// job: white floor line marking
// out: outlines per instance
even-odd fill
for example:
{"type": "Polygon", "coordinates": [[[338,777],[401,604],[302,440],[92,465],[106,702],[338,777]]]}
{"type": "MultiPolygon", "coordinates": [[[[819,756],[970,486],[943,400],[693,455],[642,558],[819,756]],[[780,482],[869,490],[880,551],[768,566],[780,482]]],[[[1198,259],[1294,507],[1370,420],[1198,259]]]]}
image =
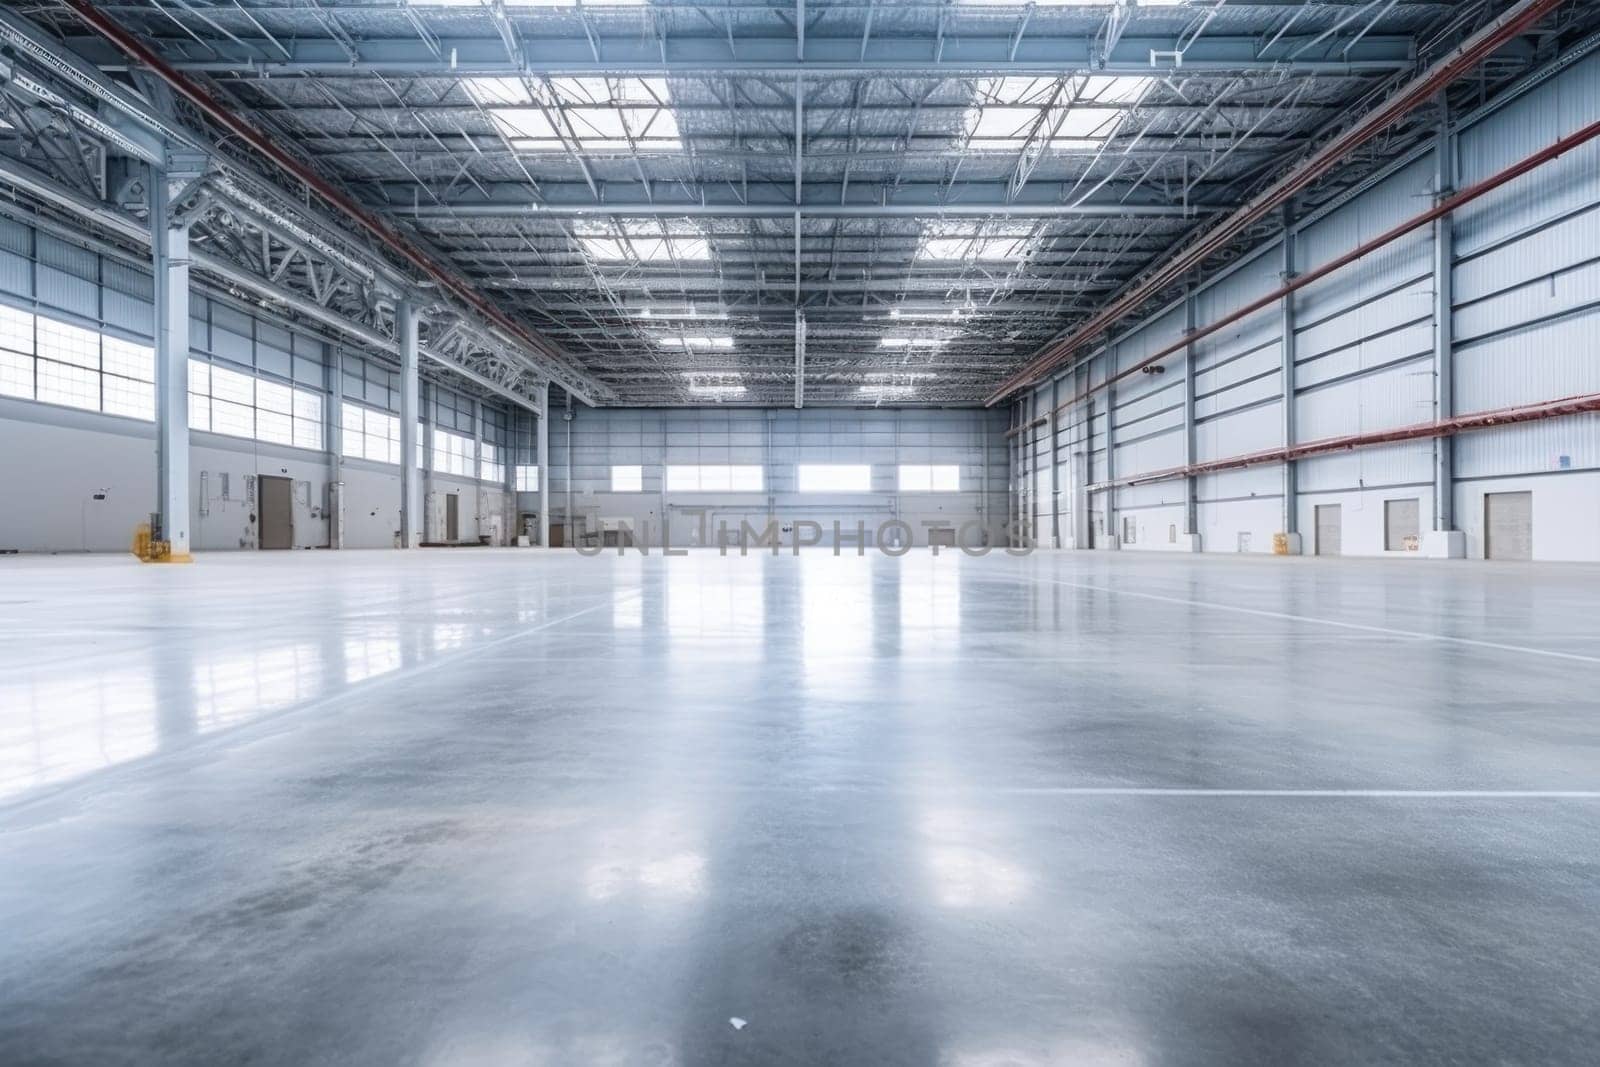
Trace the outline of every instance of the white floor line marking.
{"type": "Polygon", "coordinates": [[[1410,799],[1541,799],[1600,800],[1600,790],[1443,790],[1407,789],[1274,789],[1123,787],[1011,787],[995,791],[1015,795],[1091,797],[1260,798],[1410,799]]]}
{"type": "Polygon", "coordinates": [[[1062,586],[1096,592],[1249,615],[1328,626],[1364,632],[1476,647],[1600,665],[1600,657],[1459,637],[1355,623],[1183,598],[1087,584],[1042,576],[1039,580],[1062,586]]]}
{"type": "Polygon", "coordinates": [[[621,596],[614,596],[604,601],[561,617],[549,620],[440,657],[436,657],[409,667],[377,675],[305,703],[284,708],[282,712],[268,715],[257,721],[275,720],[285,714],[310,710],[402,680],[409,680],[447,666],[461,662],[489,650],[609,607],[640,597],[642,593],[634,592],[621,596]]]}

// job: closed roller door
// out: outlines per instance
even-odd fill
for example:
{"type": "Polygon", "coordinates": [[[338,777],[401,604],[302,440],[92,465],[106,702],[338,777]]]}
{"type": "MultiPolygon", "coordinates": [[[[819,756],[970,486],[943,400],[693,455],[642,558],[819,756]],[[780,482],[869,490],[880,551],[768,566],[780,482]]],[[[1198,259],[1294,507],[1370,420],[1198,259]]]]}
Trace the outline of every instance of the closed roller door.
{"type": "Polygon", "coordinates": [[[1385,501],[1385,547],[1387,551],[1416,551],[1419,534],[1420,515],[1419,499],[1403,499],[1385,501]]]}
{"type": "Polygon", "coordinates": [[[1485,494],[1485,554],[1488,559],[1509,560],[1532,560],[1532,496],[1531,492],[1485,494]]]}
{"type": "Polygon", "coordinates": [[[1316,538],[1315,555],[1332,556],[1341,555],[1341,532],[1342,520],[1341,505],[1319,505],[1315,509],[1316,538]]]}

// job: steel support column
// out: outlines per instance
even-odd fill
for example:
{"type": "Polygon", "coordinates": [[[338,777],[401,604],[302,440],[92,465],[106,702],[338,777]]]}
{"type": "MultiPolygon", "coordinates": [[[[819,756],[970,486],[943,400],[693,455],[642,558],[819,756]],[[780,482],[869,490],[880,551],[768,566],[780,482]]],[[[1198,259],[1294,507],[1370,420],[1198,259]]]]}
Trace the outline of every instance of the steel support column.
{"type": "MultiPolygon", "coordinates": [[[[1443,214],[1433,223],[1434,331],[1434,408],[1436,421],[1446,420],[1454,416],[1453,327],[1453,223],[1451,214],[1443,214]]],[[[1432,528],[1435,532],[1455,529],[1453,502],[1454,470],[1453,438],[1444,436],[1434,439],[1433,470],[1433,505],[1432,528]]],[[[1442,93],[1440,99],[1441,117],[1435,152],[1435,189],[1437,201],[1442,202],[1454,192],[1457,176],[1455,139],[1450,129],[1448,113],[1442,93]]]]}
{"type": "Polygon", "coordinates": [[[1049,447],[1049,455],[1051,478],[1051,498],[1052,520],[1051,531],[1052,547],[1058,550],[1062,548],[1059,501],[1061,493],[1058,458],[1060,418],[1057,410],[1059,381],[1052,380],[1050,390],[1049,447]]]}
{"type": "MultiPolygon", "coordinates": [[[[1195,348],[1192,342],[1184,346],[1184,373],[1183,418],[1185,466],[1192,466],[1196,461],[1197,447],[1195,409],[1196,389],[1195,348]]],[[[1192,537],[1198,535],[1198,508],[1197,504],[1198,486],[1197,478],[1191,476],[1185,479],[1184,533],[1192,537]]],[[[1196,299],[1192,281],[1186,288],[1184,302],[1184,332],[1186,337],[1192,335],[1197,325],[1196,299]]]]}
{"type": "Polygon", "coordinates": [[[506,546],[515,546],[520,532],[520,510],[517,493],[518,444],[519,438],[517,428],[519,413],[514,409],[508,413],[507,435],[500,445],[503,474],[502,487],[507,517],[504,541],[506,546]]]}
{"type": "MultiPolygon", "coordinates": [[[[1285,291],[1280,302],[1280,372],[1282,440],[1285,449],[1292,448],[1296,440],[1296,418],[1295,385],[1296,381],[1295,296],[1293,291],[1285,291]]],[[[1281,532],[1286,535],[1289,554],[1299,554],[1297,539],[1298,473],[1294,460],[1285,460],[1282,469],[1281,532]]],[[[1296,272],[1295,235],[1291,205],[1285,204],[1282,217],[1283,226],[1281,283],[1286,287],[1294,280],[1296,272]]]]}
{"type": "Polygon", "coordinates": [[[400,548],[416,548],[422,540],[421,519],[422,514],[420,478],[416,462],[417,424],[419,409],[419,386],[417,311],[408,298],[397,301],[395,310],[396,338],[401,363],[400,434],[400,548]]]}
{"type": "MultiPolygon", "coordinates": [[[[1104,410],[1105,478],[1108,483],[1113,481],[1116,475],[1114,414],[1115,410],[1115,385],[1112,380],[1116,373],[1116,349],[1113,345],[1103,353],[1104,369],[1107,380],[1105,392],[1104,410]]],[[[1121,534],[1116,506],[1116,487],[1110,484],[1104,491],[1103,511],[1106,533],[1104,548],[1117,550],[1121,548],[1121,534]]]]}
{"type": "MultiPolygon", "coordinates": [[[[1094,519],[1094,497],[1087,487],[1096,481],[1096,468],[1094,463],[1093,432],[1095,405],[1094,397],[1085,397],[1083,409],[1084,438],[1083,445],[1082,478],[1080,482],[1080,493],[1084,506],[1082,510],[1084,517],[1083,529],[1086,535],[1078,547],[1091,549],[1095,548],[1098,540],[1094,519]]],[[[1092,383],[1092,357],[1087,367],[1086,380],[1092,383]]],[[[1101,521],[1103,526],[1104,516],[1102,511],[1101,521]]]]}
{"type": "MultiPolygon", "coordinates": [[[[436,500],[434,492],[435,424],[437,413],[437,386],[430,382],[423,385],[420,394],[422,399],[420,437],[422,445],[420,471],[421,497],[419,535],[419,542],[427,542],[435,529],[442,529],[442,524],[435,521],[436,500]]],[[[414,457],[407,456],[407,462],[415,462],[414,457]]],[[[442,531],[438,539],[442,540],[442,531]]]]}
{"type": "Polygon", "coordinates": [[[539,398],[541,411],[537,419],[535,431],[535,454],[538,482],[538,544],[542,547],[549,547],[550,509],[550,481],[548,439],[549,387],[547,383],[539,386],[539,398]]]}
{"type": "Polygon", "coordinates": [[[324,422],[325,441],[328,452],[329,477],[327,495],[328,547],[335,550],[344,549],[345,531],[345,485],[343,477],[344,435],[342,421],[342,380],[341,359],[336,353],[330,354],[328,345],[322,344],[322,355],[324,366],[324,396],[326,407],[324,422]]]}
{"type": "Polygon", "coordinates": [[[186,561],[190,558],[190,448],[188,421],[189,298],[189,236],[186,224],[173,224],[170,212],[168,174],[152,166],[147,173],[147,193],[152,244],[153,291],[157,409],[157,507],[151,537],[168,545],[167,560],[186,561]]]}
{"type": "Polygon", "coordinates": [[[481,538],[484,517],[482,503],[483,496],[481,478],[482,472],[483,442],[482,403],[475,397],[472,401],[473,440],[473,459],[470,474],[475,486],[474,496],[475,522],[478,534],[481,538]]]}

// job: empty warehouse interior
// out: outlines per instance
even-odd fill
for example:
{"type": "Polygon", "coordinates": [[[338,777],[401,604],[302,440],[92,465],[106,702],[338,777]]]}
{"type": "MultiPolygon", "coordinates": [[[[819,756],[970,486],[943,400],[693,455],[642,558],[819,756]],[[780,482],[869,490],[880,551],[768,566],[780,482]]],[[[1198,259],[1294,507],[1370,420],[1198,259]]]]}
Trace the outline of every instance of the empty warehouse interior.
{"type": "Polygon", "coordinates": [[[0,7],[0,832],[0,1064],[732,1064],[1585,1063],[1600,1042],[1600,628],[1600,4],[1561,0],[756,0],[40,0],[0,7]]]}

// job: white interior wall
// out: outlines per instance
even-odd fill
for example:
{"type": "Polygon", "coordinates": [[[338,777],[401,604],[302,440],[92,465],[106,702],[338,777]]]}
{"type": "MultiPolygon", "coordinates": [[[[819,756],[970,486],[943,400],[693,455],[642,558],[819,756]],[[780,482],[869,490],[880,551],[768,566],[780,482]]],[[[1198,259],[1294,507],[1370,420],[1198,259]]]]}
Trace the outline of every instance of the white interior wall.
{"type": "Polygon", "coordinates": [[[592,530],[599,519],[628,519],[636,530],[658,530],[666,513],[675,544],[694,544],[703,509],[711,532],[724,520],[734,532],[742,520],[761,531],[769,516],[818,522],[828,533],[836,520],[847,534],[863,523],[869,542],[880,524],[896,519],[912,527],[914,545],[927,545],[929,527],[980,523],[991,545],[1005,544],[1007,469],[1004,413],[984,410],[814,409],[767,411],[752,409],[577,409],[570,424],[572,447],[567,444],[568,424],[556,417],[550,433],[553,522],[566,521],[569,483],[573,512],[592,530]],[[666,465],[761,465],[764,489],[758,493],[663,492],[666,465]],[[801,463],[869,464],[872,468],[871,492],[834,494],[798,493],[795,478],[801,463]],[[899,464],[955,464],[961,467],[959,492],[901,493],[897,486],[899,464]],[[643,467],[643,491],[622,493],[611,491],[611,465],[634,465],[643,467]]]}
{"type": "MultiPolygon", "coordinates": [[[[398,525],[399,475],[395,466],[338,456],[340,404],[349,401],[392,413],[398,406],[396,373],[378,360],[336,347],[197,289],[191,294],[190,357],[199,362],[319,395],[323,404],[322,449],[300,448],[191,429],[191,545],[198,550],[248,549],[259,544],[251,480],[269,474],[293,479],[293,542],[298,549],[329,545],[330,483],[343,479],[346,548],[392,547],[398,525]]],[[[33,551],[122,551],[155,506],[155,426],[147,421],[0,396],[0,518],[0,548],[33,551]]],[[[0,303],[117,338],[148,345],[152,323],[150,275],[131,263],[97,254],[13,221],[0,218],[0,303]]],[[[460,537],[467,542],[487,533],[503,544],[512,527],[508,495],[500,485],[437,475],[438,519],[430,540],[443,539],[443,494],[460,494],[460,537]]],[[[472,436],[472,400],[431,384],[424,411],[455,432],[472,436]]],[[[499,440],[502,462],[515,462],[512,440],[499,440]]]]}

